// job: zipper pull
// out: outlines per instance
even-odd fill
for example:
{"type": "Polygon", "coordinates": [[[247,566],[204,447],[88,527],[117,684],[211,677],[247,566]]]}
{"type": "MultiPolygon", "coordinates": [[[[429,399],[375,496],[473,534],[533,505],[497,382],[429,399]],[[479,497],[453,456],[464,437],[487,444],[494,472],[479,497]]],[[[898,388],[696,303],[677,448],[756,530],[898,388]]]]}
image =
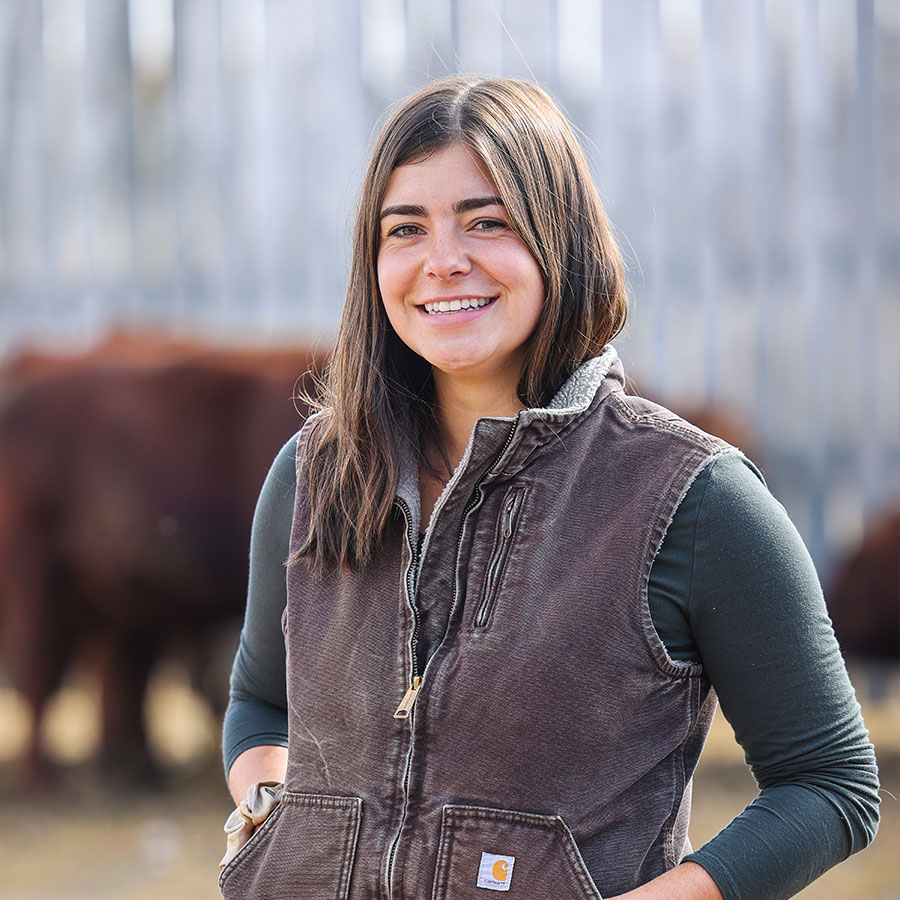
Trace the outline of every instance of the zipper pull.
{"type": "Polygon", "coordinates": [[[504,538],[509,539],[512,534],[512,526],[513,520],[512,513],[515,503],[515,498],[512,498],[508,504],[505,512],[504,533],[504,538]]]}
{"type": "Polygon", "coordinates": [[[393,717],[399,719],[404,719],[408,718],[415,701],[420,686],[421,678],[418,676],[414,677],[412,686],[408,689],[401,702],[394,714],[393,717]]]}

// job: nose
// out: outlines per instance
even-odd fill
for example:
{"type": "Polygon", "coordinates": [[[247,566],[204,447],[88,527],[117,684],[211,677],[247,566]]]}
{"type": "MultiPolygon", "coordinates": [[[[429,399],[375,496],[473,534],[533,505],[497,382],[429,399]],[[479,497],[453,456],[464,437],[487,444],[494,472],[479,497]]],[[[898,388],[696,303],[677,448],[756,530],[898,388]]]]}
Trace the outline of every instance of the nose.
{"type": "Polygon", "coordinates": [[[433,233],[424,262],[424,268],[425,274],[439,279],[451,279],[456,276],[467,274],[471,269],[471,262],[467,254],[461,237],[456,229],[447,229],[433,233]]]}

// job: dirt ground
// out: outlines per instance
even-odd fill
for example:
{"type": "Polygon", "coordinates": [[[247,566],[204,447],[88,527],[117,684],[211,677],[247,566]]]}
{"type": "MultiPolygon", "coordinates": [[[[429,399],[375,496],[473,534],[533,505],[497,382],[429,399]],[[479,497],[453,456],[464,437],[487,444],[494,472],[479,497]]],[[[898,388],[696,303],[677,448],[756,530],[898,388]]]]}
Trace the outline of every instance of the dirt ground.
{"type": "MultiPolygon", "coordinates": [[[[13,758],[24,736],[25,714],[16,696],[0,688],[0,900],[211,900],[219,897],[216,885],[217,864],[223,850],[222,824],[231,807],[221,778],[216,727],[207,709],[187,688],[178,669],[167,668],[157,674],[147,707],[155,749],[168,772],[165,786],[154,793],[120,793],[101,785],[86,762],[93,748],[96,705],[88,680],[76,680],[59,696],[44,736],[58,759],[67,764],[56,792],[31,800],[17,788],[13,758]]],[[[798,895],[805,900],[900,900],[900,678],[893,677],[886,700],[865,706],[866,720],[879,754],[883,787],[883,823],[873,846],[831,871],[798,895]]],[[[718,716],[697,775],[691,837],[696,847],[721,828],[751,800],[755,788],[726,722],[718,716]]]]}

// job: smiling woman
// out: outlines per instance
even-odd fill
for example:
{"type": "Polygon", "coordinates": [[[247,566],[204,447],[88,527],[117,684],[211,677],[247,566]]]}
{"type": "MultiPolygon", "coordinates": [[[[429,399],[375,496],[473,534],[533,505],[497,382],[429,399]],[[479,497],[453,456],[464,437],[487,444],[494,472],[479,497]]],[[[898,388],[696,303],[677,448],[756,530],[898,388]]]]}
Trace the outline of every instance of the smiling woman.
{"type": "Polygon", "coordinates": [[[226,898],[477,899],[484,890],[509,891],[534,900],[697,900],[785,898],[872,838],[877,822],[877,777],[873,756],[806,549],[753,465],[737,450],[660,407],[625,393],[623,368],[610,342],[625,324],[626,302],[621,261],[577,139],[549,97],[533,84],[507,79],[448,78],[427,85],[397,108],[379,136],[361,191],[350,280],[341,328],[319,409],[277,458],[261,495],[253,531],[247,616],[235,664],[223,742],[229,785],[237,802],[219,883],[226,898]],[[692,777],[719,695],[762,790],[742,815],[694,853],[687,838],[692,777]]]}
{"type": "Polygon", "coordinates": [[[598,355],[625,325],[627,303],[621,259],[587,165],[572,129],[546,94],[535,85],[510,79],[448,79],[431,83],[408,99],[384,126],[361,189],[350,280],[340,333],[322,401],[323,419],[310,444],[312,519],[303,552],[318,563],[369,559],[393,509],[401,449],[420,459],[426,512],[462,457],[475,421],[485,415],[514,415],[520,408],[544,406],[584,360],[598,355]],[[435,316],[433,303],[449,304],[455,301],[460,300],[460,312],[435,316]],[[432,361],[424,347],[446,355],[432,361]],[[432,303],[432,319],[425,319],[424,303],[432,303]],[[473,315],[472,301],[487,308],[473,315]],[[462,313],[462,300],[469,300],[470,313],[462,313]]]}

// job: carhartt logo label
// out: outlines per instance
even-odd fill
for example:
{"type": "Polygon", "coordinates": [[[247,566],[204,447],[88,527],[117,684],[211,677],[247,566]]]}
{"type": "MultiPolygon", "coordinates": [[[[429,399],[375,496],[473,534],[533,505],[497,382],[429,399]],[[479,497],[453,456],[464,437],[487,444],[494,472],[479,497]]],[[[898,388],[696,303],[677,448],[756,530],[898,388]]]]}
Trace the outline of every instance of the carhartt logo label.
{"type": "Polygon", "coordinates": [[[477,887],[498,891],[509,891],[515,859],[513,856],[503,856],[482,852],[477,883],[477,887]]]}

